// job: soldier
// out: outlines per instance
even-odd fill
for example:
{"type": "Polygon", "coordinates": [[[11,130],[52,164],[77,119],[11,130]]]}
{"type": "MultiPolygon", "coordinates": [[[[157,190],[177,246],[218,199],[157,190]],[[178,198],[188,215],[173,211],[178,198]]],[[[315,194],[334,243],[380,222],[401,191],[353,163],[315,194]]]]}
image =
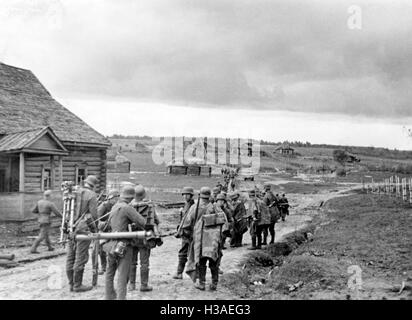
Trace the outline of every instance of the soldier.
{"type": "Polygon", "coordinates": [[[222,254],[221,248],[224,230],[228,230],[228,225],[226,215],[223,210],[224,203],[226,202],[224,195],[219,194],[217,198],[216,210],[206,210],[197,221],[195,224],[193,232],[193,243],[194,259],[197,266],[197,274],[200,281],[194,286],[200,290],[205,290],[206,274],[207,269],[206,265],[208,262],[212,277],[212,282],[210,285],[209,289],[213,291],[216,290],[219,278],[219,270],[222,254]]]}
{"type": "Polygon", "coordinates": [[[188,233],[187,229],[183,229],[182,227],[184,224],[189,212],[189,210],[194,203],[193,196],[194,198],[194,192],[193,188],[189,187],[184,187],[182,191],[182,195],[185,201],[185,206],[181,209],[180,223],[177,230],[176,238],[181,238],[182,242],[181,247],[178,254],[178,262],[177,273],[172,277],[175,279],[183,279],[183,273],[187,260],[188,252],[191,239],[190,233],[188,233]]]}
{"type": "Polygon", "coordinates": [[[70,241],[69,239],[66,266],[66,271],[70,287],[70,291],[79,292],[87,291],[92,289],[92,286],[86,286],[82,285],[84,268],[89,258],[89,252],[88,252],[91,240],[81,241],[75,241],[75,234],[84,234],[98,231],[94,222],[97,218],[97,197],[95,191],[98,181],[96,177],[91,175],[84,180],[84,186],[77,192],[76,201],[76,207],[74,219],[73,234],[69,235],[70,241]]]}
{"type": "Polygon", "coordinates": [[[32,212],[39,215],[38,220],[40,227],[40,232],[38,237],[33,244],[31,248],[30,253],[34,254],[38,254],[37,248],[44,239],[48,247],[48,251],[52,251],[55,249],[51,245],[49,237],[49,231],[51,223],[50,218],[52,213],[57,216],[62,217],[62,215],[55,205],[51,200],[52,190],[48,190],[44,192],[43,199],[39,200],[36,206],[32,212]]]}
{"type": "MultiPolygon", "coordinates": [[[[103,222],[103,223],[108,220],[109,214],[111,211],[113,207],[118,200],[120,196],[120,193],[116,190],[113,190],[109,191],[108,195],[105,201],[100,204],[97,209],[97,213],[99,221],[103,222]]],[[[101,264],[101,270],[99,271],[99,275],[101,275],[105,273],[106,272],[107,260],[106,252],[99,246],[99,253],[101,264]]]]}
{"type": "Polygon", "coordinates": [[[279,199],[279,204],[282,220],[284,223],[287,214],[288,216],[289,214],[289,205],[288,200],[285,195],[284,193],[282,196],[283,197],[279,199]]]}
{"type": "Polygon", "coordinates": [[[265,204],[269,209],[271,219],[270,220],[269,228],[265,229],[264,236],[263,244],[267,244],[267,238],[268,234],[267,232],[268,230],[271,236],[270,244],[273,244],[275,239],[275,224],[278,220],[280,216],[280,214],[277,205],[278,205],[278,201],[274,194],[272,193],[270,184],[265,184],[264,187],[266,192],[264,196],[263,201],[265,204]]]}
{"type": "Polygon", "coordinates": [[[221,188],[219,187],[215,187],[212,189],[212,193],[210,201],[212,203],[214,203],[216,200],[217,195],[221,192],[221,188]]]}
{"type": "Polygon", "coordinates": [[[248,248],[251,250],[261,249],[262,241],[262,234],[264,229],[270,222],[270,215],[268,207],[263,203],[263,201],[256,197],[256,191],[257,190],[253,189],[249,191],[249,199],[246,204],[246,208],[249,216],[251,216],[250,230],[252,239],[252,247],[248,248]],[[257,244],[255,243],[257,239],[257,244]]]}
{"type": "MultiPolygon", "coordinates": [[[[142,292],[153,291],[152,287],[148,285],[149,277],[149,262],[152,246],[144,240],[137,239],[132,242],[133,247],[132,264],[129,277],[129,290],[132,291],[136,289],[136,283],[137,260],[140,254],[140,291],[142,292]]],[[[154,207],[152,203],[146,199],[146,193],[145,189],[141,184],[135,187],[135,198],[131,204],[137,211],[140,215],[144,217],[146,221],[144,230],[157,232],[158,230],[159,220],[154,207]]]]}
{"type": "MultiPolygon", "coordinates": [[[[195,255],[195,251],[193,237],[194,228],[196,224],[204,214],[208,212],[213,213],[214,211],[214,206],[210,203],[211,191],[209,187],[202,187],[200,190],[199,198],[190,208],[187,217],[182,224],[182,228],[190,237],[192,239],[189,244],[188,259],[186,269],[186,273],[190,276],[192,280],[195,284],[195,287],[199,286],[196,282],[198,275],[197,263],[198,265],[198,256],[195,255]]],[[[204,288],[204,282],[203,285],[199,285],[204,288]]]]}
{"type": "MultiPolygon", "coordinates": [[[[121,239],[119,240],[112,240],[104,244],[103,248],[106,252],[108,256],[108,263],[105,282],[105,300],[111,300],[116,299],[125,301],[127,292],[127,282],[132,261],[133,249],[129,240],[125,239],[121,239]],[[119,271],[117,281],[117,294],[114,288],[114,278],[117,270],[119,271]],[[124,252],[118,253],[123,250],[124,252]]],[[[109,219],[109,224],[112,232],[127,232],[129,224],[135,223],[135,229],[143,230],[145,225],[146,221],[133,207],[129,205],[135,196],[135,189],[131,186],[126,186],[122,189],[119,201],[113,206],[109,219]]]]}
{"type": "Polygon", "coordinates": [[[242,242],[243,235],[247,230],[246,209],[242,201],[239,200],[240,196],[238,192],[235,192],[228,195],[233,209],[233,225],[231,241],[230,243],[231,247],[242,247],[242,242]]]}
{"type": "Polygon", "coordinates": [[[222,242],[222,249],[224,250],[226,249],[225,244],[227,237],[231,237],[231,231],[233,228],[233,220],[232,216],[234,208],[232,207],[230,203],[227,202],[227,193],[223,191],[216,197],[216,202],[214,203],[215,207],[215,210],[224,212],[228,223],[228,231],[223,233],[222,242]]]}

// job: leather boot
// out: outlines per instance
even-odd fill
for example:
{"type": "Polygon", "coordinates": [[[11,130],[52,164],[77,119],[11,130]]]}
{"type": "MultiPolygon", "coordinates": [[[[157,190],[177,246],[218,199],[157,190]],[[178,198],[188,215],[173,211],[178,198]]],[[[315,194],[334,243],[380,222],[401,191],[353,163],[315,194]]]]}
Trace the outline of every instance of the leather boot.
{"type": "Polygon", "coordinates": [[[203,291],[205,290],[206,274],[206,270],[207,270],[205,265],[199,265],[198,269],[198,273],[199,279],[198,283],[195,284],[195,288],[196,288],[203,291]]]}
{"type": "Polygon", "coordinates": [[[91,286],[86,286],[82,284],[84,270],[76,270],[78,271],[74,272],[74,284],[73,291],[76,292],[83,292],[92,290],[93,287],[91,286]]]}
{"type": "Polygon", "coordinates": [[[148,285],[149,277],[149,269],[141,269],[140,273],[141,277],[141,283],[140,290],[141,292],[145,292],[152,291],[153,289],[152,287],[148,285]]]}
{"type": "Polygon", "coordinates": [[[74,287],[73,274],[74,274],[73,270],[70,270],[66,271],[66,272],[69,284],[70,292],[73,292],[74,287]]]}
{"type": "Polygon", "coordinates": [[[252,250],[256,250],[256,237],[254,236],[252,236],[252,246],[249,248],[247,249],[252,250]]]}

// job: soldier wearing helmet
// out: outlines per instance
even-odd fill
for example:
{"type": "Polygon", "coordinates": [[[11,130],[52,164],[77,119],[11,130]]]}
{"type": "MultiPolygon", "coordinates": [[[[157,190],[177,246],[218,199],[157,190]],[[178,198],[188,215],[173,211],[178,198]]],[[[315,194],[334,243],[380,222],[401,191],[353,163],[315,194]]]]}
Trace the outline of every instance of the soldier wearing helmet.
{"type": "Polygon", "coordinates": [[[66,271],[70,287],[70,291],[79,292],[87,291],[92,289],[92,286],[85,286],[82,284],[84,269],[89,257],[89,252],[88,252],[91,240],[81,241],[75,241],[75,234],[83,234],[97,231],[97,227],[94,221],[97,219],[97,196],[95,192],[98,185],[98,180],[96,176],[90,175],[84,181],[84,187],[81,187],[76,193],[76,205],[74,217],[74,234],[70,235],[70,240],[68,244],[68,248],[66,264],[66,271]]]}
{"type": "Polygon", "coordinates": [[[48,190],[44,192],[43,199],[39,200],[36,205],[32,212],[39,215],[38,221],[40,226],[40,232],[38,237],[33,244],[31,248],[30,253],[36,254],[38,253],[37,248],[42,241],[45,240],[47,246],[49,251],[53,251],[55,249],[51,245],[49,238],[49,231],[51,223],[50,217],[52,213],[57,216],[62,217],[62,215],[55,205],[51,200],[52,190],[48,190]]]}
{"type": "Polygon", "coordinates": [[[190,241],[188,253],[188,261],[186,267],[186,272],[191,278],[197,288],[204,290],[205,288],[204,283],[202,283],[202,279],[199,279],[199,284],[196,283],[198,276],[198,259],[196,259],[195,254],[193,237],[194,235],[194,228],[196,224],[201,218],[204,214],[211,213],[215,212],[213,204],[210,201],[211,193],[211,189],[208,187],[202,187],[200,190],[199,198],[190,208],[186,218],[182,224],[182,228],[187,235],[190,236],[190,241]]]}
{"type": "MultiPolygon", "coordinates": [[[[104,222],[107,221],[109,217],[109,213],[110,213],[113,207],[118,200],[120,196],[120,193],[116,190],[111,190],[108,194],[105,201],[100,204],[97,209],[97,213],[99,221],[104,225],[104,222]]],[[[101,265],[101,269],[99,272],[100,276],[106,272],[107,261],[107,257],[105,252],[100,246],[99,253],[101,265]]]]}
{"type": "Polygon", "coordinates": [[[230,203],[233,208],[233,212],[232,216],[233,220],[233,226],[230,245],[233,247],[241,247],[242,245],[243,234],[247,231],[247,227],[246,210],[244,203],[240,200],[240,196],[238,192],[234,192],[229,195],[229,199],[230,203]]]}
{"type": "MultiPolygon", "coordinates": [[[[112,240],[104,244],[103,248],[108,255],[108,258],[106,276],[105,299],[108,300],[116,299],[125,301],[127,292],[127,285],[129,273],[132,262],[133,248],[130,240],[124,239],[120,239],[118,240],[112,240]],[[114,253],[116,246],[121,242],[124,246],[124,254],[120,256],[114,253]],[[117,294],[114,288],[114,278],[117,270],[118,271],[117,290],[117,294]]],[[[125,186],[121,192],[119,201],[113,206],[110,216],[110,227],[112,232],[125,232],[129,231],[129,225],[134,223],[136,230],[144,230],[146,221],[144,217],[139,214],[129,203],[135,198],[135,189],[131,186],[125,186]]]]}
{"type": "Polygon", "coordinates": [[[182,195],[184,198],[185,203],[184,207],[180,210],[180,222],[177,231],[176,238],[181,238],[182,240],[181,247],[178,253],[178,265],[176,274],[172,277],[175,279],[183,279],[183,273],[187,260],[189,247],[191,239],[191,236],[187,229],[183,229],[182,226],[187,218],[189,210],[194,203],[193,196],[194,198],[194,189],[191,187],[184,187],[182,190],[182,195]]]}
{"type": "MultiPolygon", "coordinates": [[[[140,291],[144,292],[153,290],[153,288],[148,285],[149,277],[149,262],[152,246],[144,240],[136,239],[133,242],[133,250],[132,263],[129,278],[129,290],[134,291],[136,288],[136,284],[137,261],[139,255],[140,257],[140,291]]],[[[141,185],[135,186],[135,197],[131,204],[132,207],[136,209],[139,214],[145,218],[145,230],[150,231],[158,232],[158,226],[160,222],[155,210],[154,206],[150,201],[146,199],[146,189],[141,185]]]]}
{"type": "Polygon", "coordinates": [[[270,244],[273,244],[275,239],[275,225],[278,220],[280,216],[280,213],[278,209],[278,200],[275,196],[271,190],[271,185],[267,183],[264,184],[265,194],[263,200],[263,201],[267,207],[268,206],[270,214],[270,223],[268,227],[264,229],[263,238],[263,243],[261,244],[267,244],[267,240],[268,232],[270,233],[271,237],[270,244]]]}

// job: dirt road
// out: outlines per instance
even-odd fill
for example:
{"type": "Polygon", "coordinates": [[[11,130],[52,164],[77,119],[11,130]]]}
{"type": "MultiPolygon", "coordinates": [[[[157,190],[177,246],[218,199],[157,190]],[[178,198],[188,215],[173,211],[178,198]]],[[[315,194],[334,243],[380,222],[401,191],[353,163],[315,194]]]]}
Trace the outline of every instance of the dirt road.
{"type": "MultiPolygon", "coordinates": [[[[100,276],[98,286],[94,290],[80,294],[70,293],[65,274],[65,256],[28,263],[14,269],[0,270],[0,299],[63,299],[67,300],[76,299],[104,299],[104,276],[100,276]]],[[[224,287],[220,286],[217,292],[206,291],[202,292],[194,288],[191,280],[185,275],[183,280],[172,280],[177,264],[177,253],[181,242],[172,236],[164,238],[164,245],[152,250],[150,278],[150,282],[154,289],[151,293],[141,293],[137,291],[128,293],[128,299],[189,299],[193,300],[200,299],[238,299],[224,287]]],[[[292,206],[291,213],[286,222],[281,222],[276,225],[276,241],[278,241],[286,234],[302,227],[315,216],[319,213],[318,209],[321,202],[337,196],[339,192],[308,195],[289,194],[289,200],[292,206]]],[[[242,261],[249,252],[247,248],[250,244],[250,236],[246,234],[243,247],[234,249],[230,248],[224,251],[221,268],[226,273],[234,272],[242,267],[242,261]]],[[[85,284],[90,283],[92,274],[90,260],[85,273],[85,284]]],[[[207,281],[211,278],[208,270],[207,281]]]]}

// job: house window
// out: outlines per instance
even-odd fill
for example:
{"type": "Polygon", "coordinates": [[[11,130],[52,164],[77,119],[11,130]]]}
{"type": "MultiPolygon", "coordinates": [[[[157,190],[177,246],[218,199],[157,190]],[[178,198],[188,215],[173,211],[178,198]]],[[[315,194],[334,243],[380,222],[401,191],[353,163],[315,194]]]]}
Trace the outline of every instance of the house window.
{"type": "Polygon", "coordinates": [[[42,178],[41,183],[42,183],[41,187],[42,191],[43,191],[47,190],[52,189],[51,186],[51,169],[45,168],[43,168],[42,173],[42,178]]]}
{"type": "Polygon", "coordinates": [[[86,169],[83,165],[82,167],[76,166],[75,169],[75,181],[77,185],[83,185],[83,181],[86,179],[87,175],[87,167],[86,169]]]}

